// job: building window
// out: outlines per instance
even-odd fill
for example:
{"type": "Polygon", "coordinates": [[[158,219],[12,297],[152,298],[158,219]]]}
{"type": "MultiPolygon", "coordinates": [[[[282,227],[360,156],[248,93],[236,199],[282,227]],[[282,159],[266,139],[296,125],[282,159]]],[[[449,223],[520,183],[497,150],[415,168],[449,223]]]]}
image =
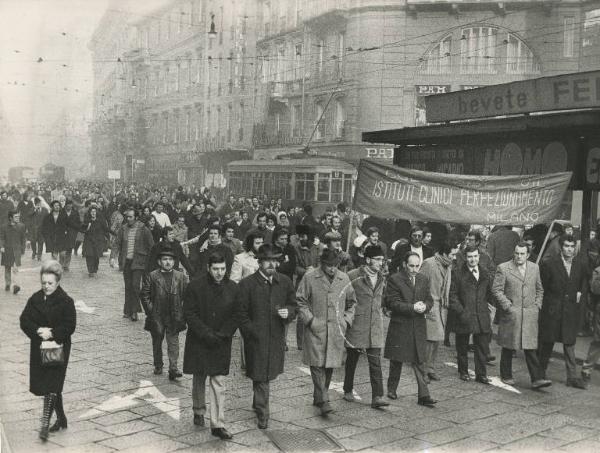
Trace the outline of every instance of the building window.
{"type": "Polygon", "coordinates": [[[149,76],[147,76],[145,77],[144,88],[144,99],[148,99],[148,95],[149,85],[150,81],[149,76]]]}
{"type": "Polygon", "coordinates": [[[344,62],[345,52],[345,34],[339,33],[337,39],[337,54],[335,57],[335,76],[339,78],[343,77],[344,62]]]}
{"type": "Polygon", "coordinates": [[[173,143],[177,144],[179,142],[180,136],[180,117],[179,113],[177,113],[174,118],[173,139],[173,143]]]}
{"type": "Polygon", "coordinates": [[[314,136],[315,140],[319,140],[324,139],[325,133],[325,118],[323,114],[324,110],[323,104],[319,102],[316,104],[315,115],[316,128],[314,136]]]}
{"type": "Polygon", "coordinates": [[[431,75],[440,74],[447,74],[451,73],[451,51],[452,37],[449,35],[444,38],[431,49],[424,58],[421,59],[419,70],[419,73],[431,75]]]}
{"type": "Polygon", "coordinates": [[[295,25],[296,27],[301,25],[302,20],[303,16],[303,4],[304,0],[295,0],[295,25]]]}
{"type": "Polygon", "coordinates": [[[301,104],[294,104],[292,111],[292,124],[291,133],[292,137],[302,137],[301,126],[301,122],[302,120],[301,115],[302,109],[301,104]]]}
{"type": "Polygon", "coordinates": [[[332,179],[331,180],[331,197],[329,201],[334,202],[339,202],[343,200],[343,173],[338,171],[334,171],[331,175],[332,179]]]}
{"type": "Polygon", "coordinates": [[[564,17],[563,22],[563,57],[574,57],[575,26],[575,17],[564,17]]]}
{"type": "Polygon", "coordinates": [[[323,71],[324,50],[324,40],[320,39],[318,43],[318,51],[317,72],[320,77],[321,76],[323,71]]]}
{"type": "Polygon", "coordinates": [[[182,33],[181,32],[183,28],[183,24],[185,12],[183,10],[179,10],[175,12],[179,15],[178,22],[178,33],[182,33]]]}
{"type": "Polygon", "coordinates": [[[303,43],[297,43],[294,47],[294,80],[302,79],[303,53],[303,43]]]}
{"type": "Polygon", "coordinates": [[[165,114],[164,119],[163,138],[162,140],[163,144],[167,144],[169,136],[169,118],[168,114],[165,114]]]}
{"type": "Polygon", "coordinates": [[[155,97],[157,97],[159,93],[160,74],[158,71],[155,74],[154,94],[155,97]]]}
{"type": "Polygon", "coordinates": [[[186,111],[185,118],[185,141],[189,143],[191,136],[191,115],[190,111],[186,111]]]}
{"type": "Polygon", "coordinates": [[[166,18],[166,20],[164,19],[166,22],[165,29],[166,27],[166,39],[167,41],[170,40],[171,34],[171,15],[169,14],[166,18]]]}
{"type": "Polygon", "coordinates": [[[239,116],[238,120],[239,124],[239,131],[238,140],[241,142],[243,140],[244,134],[244,112],[245,106],[243,102],[241,102],[239,108],[240,108],[239,112],[239,116]]]}
{"type": "Polygon", "coordinates": [[[181,63],[177,63],[176,70],[175,90],[175,91],[179,91],[180,89],[181,71],[181,63]]]}
{"type": "Polygon", "coordinates": [[[264,32],[264,36],[267,37],[270,35],[271,29],[270,31],[271,13],[271,7],[270,2],[264,2],[263,5],[263,20],[264,32]]]}
{"type": "Polygon", "coordinates": [[[295,173],[295,199],[307,201],[315,201],[315,173],[295,173]]]}
{"type": "Polygon", "coordinates": [[[163,91],[165,94],[169,92],[169,67],[165,68],[164,84],[163,91]]]}
{"type": "Polygon", "coordinates": [[[232,127],[232,123],[233,107],[231,103],[228,106],[228,112],[226,126],[227,132],[226,130],[227,136],[227,142],[231,142],[232,138],[231,127],[232,127]]]}
{"type": "Polygon", "coordinates": [[[330,173],[318,173],[317,189],[317,201],[326,201],[324,202],[330,201],[330,173]]]}
{"type": "Polygon", "coordinates": [[[487,27],[472,27],[474,28],[463,29],[461,37],[461,74],[492,74],[496,72],[495,63],[495,55],[497,32],[497,28],[487,27]]]}
{"type": "Polygon", "coordinates": [[[540,72],[539,65],[533,53],[523,41],[517,37],[511,34],[509,34],[507,38],[507,46],[506,50],[507,60],[506,72],[509,74],[536,74],[540,72]]]}
{"type": "Polygon", "coordinates": [[[335,138],[344,138],[345,134],[345,124],[346,120],[345,115],[345,110],[343,104],[340,100],[335,100],[335,138]]]}

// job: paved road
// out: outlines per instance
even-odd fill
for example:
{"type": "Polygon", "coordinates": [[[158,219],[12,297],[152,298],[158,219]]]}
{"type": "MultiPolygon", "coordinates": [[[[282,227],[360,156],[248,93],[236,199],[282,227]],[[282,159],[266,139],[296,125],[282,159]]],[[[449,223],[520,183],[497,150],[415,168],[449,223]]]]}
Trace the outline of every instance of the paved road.
{"type": "MultiPolygon", "coordinates": [[[[18,317],[29,295],[38,289],[38,263],[25,258],[21,276],[23,292],[17,296],[0,293],[0,415],[12,452],[63,451],[83,452],[134,451],[278,451],[265,432],[257,429],[251,407],[251,382],[239,371],[238,344],[234,341],[232,372],[227,381],[227,427],[234,435],[233,441],[223,442],[212,437],[208,429],[195,427],[192,422],[190,389],[191,377],[187,376],[172,384],[166,376],[153,376],[150,336],[143,329],[143,323],[121,318],[123,293],[121,274],[109,268],[106,259],[102,260],[98,278],[89,280],[82,259],[75,256],[71,272],[64,277],[62,287],[78,302],[78,321],[64,393],[65,408],[69,419],[69,429],[51,437],[45,446],[38,441],[37,433],[42,401],[28,392],[28,340],[19,329],[18,317]]],[[[335,413],[326,419],[321,418],[311,405],[312,384],[296,348],[289,348],[285,373],[271,385],[271,430],[324,429],[347,450],[396,451],[521,451],[525,450],[600,451],[600,384],[597,372],[587,392],[565,387],[564,365],[554,358],[550,365],[549,376],[556,383],[546,391],[529,390],[526,368],[522,356],[515,360],[516,389],[461,382],[457,375],[453,350],[441,347],[440,382],[431,385],[432,396],[439,400],[436,410],[416,406],[416,384],[412,373],[404,373],[399,388],[400,398],[385,410],[370,409],[370,386],[364,359],[359,363],[356,390],[363,400],[354,404],[343,401],[340,387],[331,392],[335,413]]],[[[335,371],[334,385],[343,381],[343,373],[335,371]]],[[[492,367],[489,374],[497,375],[497,367],[492,367]]],[[[184,337],[182,333],[181,346],[183,352],[184,337]]],[[[291,328],[290,343],[294,345],[291,328]]]]}

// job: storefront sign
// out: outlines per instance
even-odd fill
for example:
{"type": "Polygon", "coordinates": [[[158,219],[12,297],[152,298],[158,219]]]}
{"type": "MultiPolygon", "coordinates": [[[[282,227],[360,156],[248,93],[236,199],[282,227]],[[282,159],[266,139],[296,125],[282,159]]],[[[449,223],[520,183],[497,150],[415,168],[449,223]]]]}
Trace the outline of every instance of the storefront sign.
{"type": "Polygon", "coordinates": [[[425,97],[431,95],[447,93],[451,92],[451,85],[415,85],[415,126],[422,126],[427,124],[425,105],[425,97]]]}
{"type": "Polygon", "coordinates": [[[556,218],[571,177],[571,172],[556,173],[544,175],[495,176],[449,175],[407,169],[366,159],[361,161],[359,166],[353,207],[356,211],[385,218],[400,218],[412,220],[435,221],[468,224],[532,224],[549,222],[556,218]]]}
{"type": "Polygon", "coordinates": [[[427,122],[441,122],[526,113],[540,111],[564,110],[596,107],[600,107],[600,71],[590,71],[514,82],[425,97],[427,122]]]}

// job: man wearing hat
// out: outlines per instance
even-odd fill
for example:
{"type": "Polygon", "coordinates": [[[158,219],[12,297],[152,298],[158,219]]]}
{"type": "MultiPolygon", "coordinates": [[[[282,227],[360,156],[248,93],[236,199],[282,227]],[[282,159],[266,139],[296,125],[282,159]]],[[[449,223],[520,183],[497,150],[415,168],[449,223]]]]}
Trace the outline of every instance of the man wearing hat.
{"type": "MultiPolygon", "coordinates": [[[[296,261],[296,268],[295,272],[296,278],[296,288],[305,274],[310,271],[317,268],[319,264],[319,246],[314,244],[314,240],[309,225],[298,224],[295,229],[298,239],[298,243],[295,247],[296,261]]],[[[302,350],[303,336],[303,323],[298,319],[296,323],[296,330],[297,346],[298,350],[302,350]]]]}
{"type": "Polygon", "coordinates": [[[253,382],[253,408],[256,412],[259,430],[268,428],[269,412],[269,383],[284,371],[285,344],[285,326],[294,316],[296,309],[293,284],[289,278],[276,271],[283,252],[280,248],[270,244],[264,244],[259,248],[257,256],[259,267],[255,273],[241,280],[238,289],[238,304],[235,316],[235,320],[244,338],[244,348],[246,359],[246,374],[253,382]]]}
{"type": "Polygon", "coordinates": [[[183,311],[183,295],[188,283],[188,277],[181,271],[174,269],[175,259],[175,252],[170,245],[166,244],[157,252],[159,268],[144,276],[141,293],[141,302],[147,317],[144,328],[150,332],[152,337],[154,364],[154,374],[162,374],[163,366],[162,346],[163,340],[166,335],[169,363],[169,379],[173,381],[182,376],[178,368],[179,344],[179,333],[186,328],[183,311]]]}
{"type": "Polygon", "coordinates": [[[314,386],[313,404],[320,408],[321,415],[326,415],[332,411],[329,401],[328,391],[331,379],[333,368],[341,367],[344,350],[345,332],[352,324],[354,317],[356,301],[355,291],[347,275],[337,268],[339,260],[338,253],[326,247],[320,258],[320,268],[306,274],[300,283],[296,295],[299,311],[300,320],[304,323],[303,362],[310,367],[311,374],[314,386]]]}
{"type": "Polygon", "coordinates": [[[354,321],[351,327],[346,331],[346,342],[347,358],[345,368],[344,391],[344,400],[351,402],[356,401],[353,392],[354,376],[357,363],[362,352],[368,361],[372,395],[371,407],[378,408],[390,405],[383,398],[383,378],[381,366],[381,349],[384,344],[382,299],[385,286],[385,278],[382,272],[385,261],[385,253],[379,245],[372,245],[365,250],[365,258],[366,264],[349,272],[348,276],[355,291],[357,302],[354,321]]]}

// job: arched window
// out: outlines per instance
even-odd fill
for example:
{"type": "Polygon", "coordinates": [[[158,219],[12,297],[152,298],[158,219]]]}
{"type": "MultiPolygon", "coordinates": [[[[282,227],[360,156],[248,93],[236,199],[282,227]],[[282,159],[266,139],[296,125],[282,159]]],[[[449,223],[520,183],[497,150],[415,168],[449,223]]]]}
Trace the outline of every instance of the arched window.
{"type": "Polygon", "coordinates": [[[498,29],[493,27],[473,27],[462,30],[460,55],[461,57],[461,74],[494,74],[497,72],[496,65],[496,42],[498,29]]]}
{"type": "Polygon", "coordinates": [[[451,52],[452,36],[448,35],[438,42],[421,60],[419,69],[419,73],[424,74],[447,74],[451,73],[452,66],[451,63],[451,52]]]}
{"type": "Polygon", "coordinates": [[[533,53],[525,43],[515,35],[509,33],[506,41],[506,60],[507,58],[506,71],[507,74],[538,74],[540,70],[539,64],[533,53]]]}

